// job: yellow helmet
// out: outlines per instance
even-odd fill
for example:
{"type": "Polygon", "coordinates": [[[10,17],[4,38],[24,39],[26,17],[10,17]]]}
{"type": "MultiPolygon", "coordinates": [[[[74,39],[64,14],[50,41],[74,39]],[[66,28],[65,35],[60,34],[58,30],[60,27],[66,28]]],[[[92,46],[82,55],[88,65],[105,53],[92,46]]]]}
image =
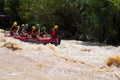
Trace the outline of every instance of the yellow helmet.
{"type": "Polygon", "coordinates": [[[24,24],[20,25],[23,27],[26,25],[24,24]]]}
{"type": "Polygon", "coordinates": [[[58,29],[59,27],[60,26],[56,25],[55,24],[54,29],[58,29]]]}
{"type": "Polygon", "coordinates": [[[12,24],[15,26],[17,26],[17,22],[16,21],[12,24]]]}
{"type": "Polygon", "coordinates": [[[34,26],[32,26],[33,31],[35,29],[37,28],[34,26]]]}

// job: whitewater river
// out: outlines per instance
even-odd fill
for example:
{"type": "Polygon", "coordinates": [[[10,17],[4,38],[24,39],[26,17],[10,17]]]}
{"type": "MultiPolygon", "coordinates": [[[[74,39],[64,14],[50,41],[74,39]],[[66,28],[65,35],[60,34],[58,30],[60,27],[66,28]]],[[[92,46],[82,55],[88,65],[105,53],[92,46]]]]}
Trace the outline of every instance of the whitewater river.
{"type": "Polygon", "coordinates": [[[13,38],[11,37],[4,37],[4,30],[0,30],[0,80],[120,80],[120,47],[114,47],[110,45],[109,45],[94,43],[80,41],[70,40],[63,40],[61,41],[61,45],[57,46],[50,44],[45,45],[32,43],[24,42],[21,41],[13,38]],[[108,64],[110,60],[112,64],[108,65],[108,64]]]}

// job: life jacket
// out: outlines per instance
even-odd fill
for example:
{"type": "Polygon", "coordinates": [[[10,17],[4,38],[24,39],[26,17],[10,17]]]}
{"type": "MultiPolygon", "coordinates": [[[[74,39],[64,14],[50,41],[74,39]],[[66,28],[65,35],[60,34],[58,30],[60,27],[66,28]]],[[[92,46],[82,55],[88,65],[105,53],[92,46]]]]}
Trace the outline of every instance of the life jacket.
{"type": "Polygon", "coordinates": [[[31,32],[32,35],[35,35],[35,31],[34,28],[31,32]]]}
{"type": "Polygon", "coordinates": [[[40,37],[44,37],[45,32],[43,31],[45,30],[40,30],[40,37]]]}
{"type": "Polygon", "coordinates": [[[18,27],[16,26],[12,26],[12,32],[16,33],[15,32],[17,31],[18,27]]]}
{"type": "Polygon", "coordinates": [[[35,34],[38,35],[38,33],[39,29],[37,27],[35,30],[35,34]]]}
{"type": "Polygon", "coordinates": [[[52,29],[51,34],[53,38],[56,38],[57,36],[57,29],[52,29]]]}

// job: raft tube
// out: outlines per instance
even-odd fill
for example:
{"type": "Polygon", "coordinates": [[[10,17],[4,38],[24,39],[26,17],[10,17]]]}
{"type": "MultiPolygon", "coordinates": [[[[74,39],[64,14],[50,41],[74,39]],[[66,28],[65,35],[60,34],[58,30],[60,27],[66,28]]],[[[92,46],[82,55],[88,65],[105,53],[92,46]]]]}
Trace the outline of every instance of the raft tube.
{"type": "Polygon", "coordinates": [[[59,38],[53,38],[49,37],[45,38],[31,38],[18,35],[16,36],[12,36],[9,34],[5,34],[6,37],[12,37],[16,39],[18,39],[22,41],[28,42],[41,43],[45,44],[49,43],[57,45],[60,45],[61,41],[61,39],[59,38]]]}

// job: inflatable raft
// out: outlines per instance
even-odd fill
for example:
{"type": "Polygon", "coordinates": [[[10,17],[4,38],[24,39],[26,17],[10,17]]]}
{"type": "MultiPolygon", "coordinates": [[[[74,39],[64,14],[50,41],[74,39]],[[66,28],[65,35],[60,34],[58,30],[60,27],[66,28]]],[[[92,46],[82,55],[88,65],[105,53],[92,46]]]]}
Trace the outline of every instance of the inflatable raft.
{"type": "Polygon", "coordinates": [[[9,33],[4,35],[7,37],[12,37],[16,39],[18,39],[22,41],[28,42],[41,43],[45,44],[49,43],[57,45],[60,45],[61,41],[61,39],[59,38],[53,38],[49,37],[45,38],[34,38],[26,37],[18,35],[16,36],[11,36],[9,33]]]}

